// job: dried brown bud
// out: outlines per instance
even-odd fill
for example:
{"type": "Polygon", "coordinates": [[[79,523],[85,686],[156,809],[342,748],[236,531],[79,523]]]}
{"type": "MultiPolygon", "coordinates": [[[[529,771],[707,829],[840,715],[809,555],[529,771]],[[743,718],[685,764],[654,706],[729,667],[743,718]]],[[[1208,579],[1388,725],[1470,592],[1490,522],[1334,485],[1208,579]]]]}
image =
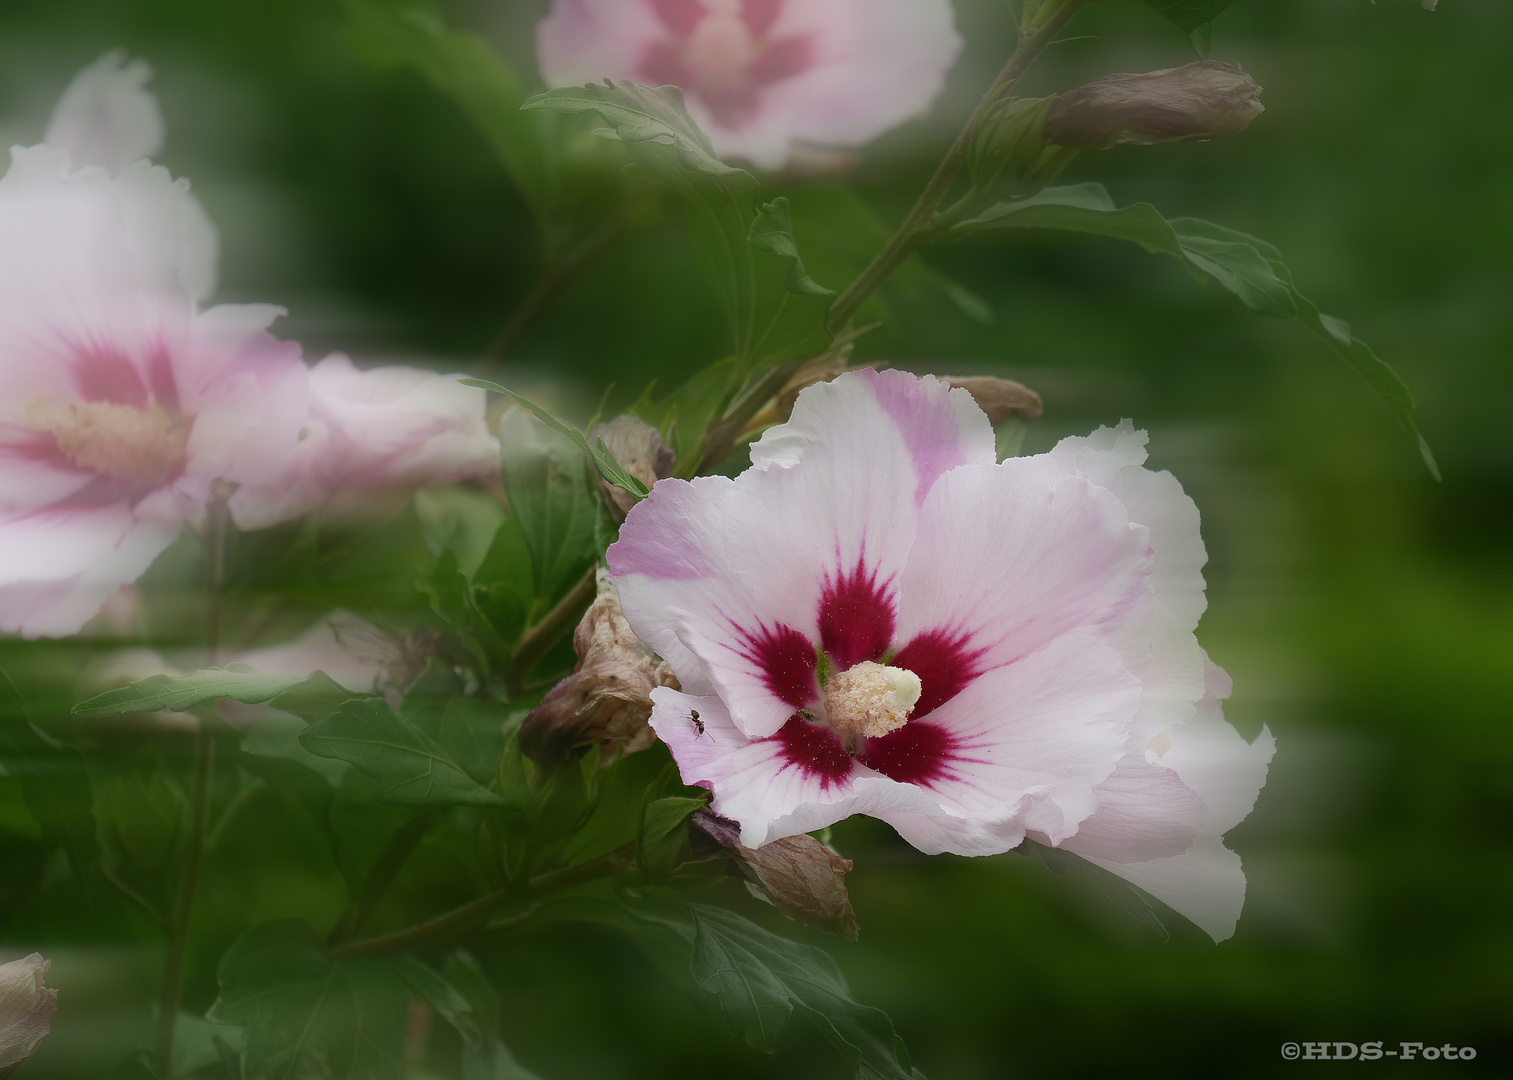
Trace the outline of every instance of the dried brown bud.
{"type": "Polygon", "coordinates": [[[855,941],[860,929],[844,883],[844,875],[854,867],[852,861],[841,857],[811,836],[801,834],[770,842],[755,850],[739,844],[739,825],[705,810],[693,815],[692,824],[726,849],[737,861],[749,883],[786,916],[801,924],[855,941]]]}
{"type": "Polygon", "coordinates": [[[43,979],[52,964],[37,952],[24,958],[0,965],[0,1078],[9,1077],[34,1053],[42,1038],[48,1034],[57,1008],[57,990],[44,986],[43,979]]]}
{"type": "MultiPolygon", "coordinates": [[[[622,415],[609,423],[597,425],[591,433],[590,441],[602,439],[610,453],[623,468],[650,488],[656,481],[670,475],[675,463],[675,453],[662,439],[658,429],[632,416],[622,415]]],[[[606,496],[622,517],[634,506],[637,500],[631,493],[609,484],[600,478],[599,483],[606,496]]]]}
{"type": "Polygon", "coordinates": [[[646,749],[656,741],[648,722],[653,705],[649,694],[654,687],[679,685],[666,662],[657,660],[632,631],[623,614],[613,586],[601,571],[598,580],[598,595],[573,634],[573,647],[580,661],[572,674],[558,683],[525,719],[520,732],[521,747],[527,755],[544,763],[560,761],[575,749],[600,744],[606,749],[605,762],[613,760],[615,752],[628,753],[646,749]]]}
{"type": "Polygon", "coordinates": [[[1147,145],[1183,141],[1201,141],[1238,135],[1264,110],[1258,98],[1262,90],[1239,66],[1205,59],[1176,68],[1137,74],[1112,74],[1061,95],[1049,108],[1044,132],[1048,141],[1066,146],[1106,149],[1119,144],[1147,145]]]}
{"type": "Polygon", "coordinates": [[[990,376],[939,376],[940,381],[952,387],[966,389],[995,426],[1013,414],[1032,419],[1043,415],[1043,401],[1036,392],[1016,381],[990,376]]]}

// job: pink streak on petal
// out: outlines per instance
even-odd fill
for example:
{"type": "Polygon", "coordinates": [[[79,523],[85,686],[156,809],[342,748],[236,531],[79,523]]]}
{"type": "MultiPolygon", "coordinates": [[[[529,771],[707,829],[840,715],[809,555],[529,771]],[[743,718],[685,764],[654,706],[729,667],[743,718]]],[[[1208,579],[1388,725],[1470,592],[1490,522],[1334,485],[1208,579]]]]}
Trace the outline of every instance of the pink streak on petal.
{"type": "Polygon", "coordinates": [[[957,748],[957,740],[944,728],[931,723],[912,720],[903,727],[881,738],[869,739],[857,758],[862,764],[898,782],[926,785],[936,780],[951,777],[949,763],[957,748]]]}
{"type": "Polygon", "coordinates": [[[880,405],[897,426],[914,461],[918,482],[915,497],[916,505],[922,505],[930,489],[941,475],[969,462],[967,451],[962,441],[962,424],[948,394],[942,393],[933,379],[926,381],[902,372],[878,372],[870,370],[859,374],[866,379],[880,405]]]}
{"type": "Polygon", "coordinates": [[[782,12],[785,0],[742,0],[741,17],[754,36],[762,36],[767,32],[782,12]]]}
{"type": "Polygon", "coordinates": [[[761,86],[799,75],[812,66],[814,53],[810,38],[796,35],[780,39],[774,42],[754,60],[748,70],[748,77],[753,84],[761,86]]]}
{"type": "Polygon", "coordinates": [[[859,561],[853,570],[833,581],[827,581],[820,600],[819,625],[822,645],[837,670],[843,670],[863,661],[876,660],[886,652],[892,641],[895,622],[895,603],[891,592],[877,580],[877,569],[868,570],[864,561],[859,561]]]}
{"type": "Polygon", "coordinates": [[[135,366],[123,356],[109,351],[83,348],[78,353],[74,368],[75,382],[84,401],[107,401],[144,408],[148,400],[147,390],[135,366]]]}
{"type": "Polygon", "coordinates": [[[639,72],[648,85],[658,86],[665,85],[688,86],[692,84],[694,76],[677,47],[672,43],[661,41],[649,45],[639,65],[639,72]]]}
{"type": "Polygon", "coordinates": [[[689,37],[708,13],[701,0],[649,0],[650,5],[667,29],[679,37],[689,37]]]}
{"type": "Polygon", "coordinates": [[[980,673],[976,665],[981,652],[968,650],[966,637],[937,630],[919,634],[901,649],[892,660],[892,665],[913,671],[922,681],[922,695],[911,716],[916,720],[923,717],[947,702],[964,688],[980,673]]]}
{"type": "Polygon", "coordinates": [[[834,732],[827,727],[807,721],[795,715],[772,739],[779,744],[788,762],[821,779],[823,786],[828,789],[849,777],[855,768],[855,762],[834,732]]]}
{"type": "Polygon", "coordinates": [[[754,635],[741,631],[750,646],[749,659],[758,666],[769,690],[780,699],[798,709],[817,701],[816,660],[814,645],[802,634],[786,625],[778,625],[754,635]]]}

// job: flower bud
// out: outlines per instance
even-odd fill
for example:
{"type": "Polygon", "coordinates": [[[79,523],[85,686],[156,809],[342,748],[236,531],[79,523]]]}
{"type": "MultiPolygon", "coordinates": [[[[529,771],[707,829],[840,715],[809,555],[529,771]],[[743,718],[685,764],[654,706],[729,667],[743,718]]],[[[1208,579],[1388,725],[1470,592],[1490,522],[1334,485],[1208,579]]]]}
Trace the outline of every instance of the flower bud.
{"type": "Polygon", "coordinates": [[[1046,139],[1064,146],[1106,149],[1119,144],[1149,145],[1182,141],[1201,141],[1238,135],[1264,110],[1259,100],[1261,89],[1239,66],[1205,59],[1176,68],[1137,74],[1112,74],[1061,95],[1050,107],[1045,120],[1046,139]]]}
{"type": "MultiPolygon", "coordinates": [[[[671,474],[677,456],[664,442],[657,428],[629,415],[621,415],[609,423],[597,425],[590,435],[591,443],[602,438],[609,452],[623,468],[650,488],[657,481],[671,474]]],[[[609,484],[601,478],[599,482],[601,488],[622,519],[636,503],[636,497],[629,492],[609,484]]]]}
{"type": "Polygon", "coordinates": [[[1042,415],[1044,402],[1036,392],[1016,381],[990,376],[940,376],[938,380],[952,387],[966,389],[995,426],[1013,414],[1032,420],[1042,415]]]}
{"type": "Polygon", "coordinates": [[[632,631],[623,614],[613,586],[601,570],[598,579],[598,595],[574,631],[573,647],[580,661],[572,674],[558,683],[526,717],[520,731],[521,750],[542,764],[561,762],[575,749],[599,744],[605,747],[605,764],[614,759],[615,751],[629,753],[649,748],[657,739],[648,722],[653,705],[649,692],[658,686],[679,686],[667,663],[657,660],[632,631]]]}
{"type": "Polygon", "coordinates": [[[52,963],[37,952],[24,958],[0,965],[0,1078],[9,1077],[34,1053],[42,1038],[48,1035],[57,1006],[57,990],[44,987],[43,980],[52,963]]]}
{"type": "Polygon", "coordinates": [[[755,850],[739,844],[739,824],[702,809],[693,815],[692,825],[718,843],[733,856],[752,888],[789,918],[804,925],[855,941],[860,930],[845,885],[843,876],[853,868],[853,861],[841,857],[811,836],[801,834],[773,841],[755,850]]]}
{"type": "Polygon", "coordinates": [[[1024,198],[1037,193],[1056,179],[1075,156],[1075,151],[1046,139],[1047,116],[1056,99],[1051,98],[1029,99],[1005,98],[992,104],[974,130],[968,157],[968,167],[974,190],[987,200],[1010,200],[1024,198]]]}

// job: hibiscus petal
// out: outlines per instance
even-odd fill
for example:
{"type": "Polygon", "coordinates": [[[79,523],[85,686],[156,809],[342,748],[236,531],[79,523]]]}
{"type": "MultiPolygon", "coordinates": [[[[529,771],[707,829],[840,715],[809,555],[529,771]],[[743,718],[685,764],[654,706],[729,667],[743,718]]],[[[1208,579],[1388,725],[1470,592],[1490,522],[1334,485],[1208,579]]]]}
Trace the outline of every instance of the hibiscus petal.
{"type": "Polygon", "coordinates": [[[1137,863],[1123,863],[1097,858],[1088,860],[1121,877],[1154,896],[1207,932],[1216,943],[1233,936],[1243,906],[1246,884],[1240,857],[1225,847],[1216,836],[1203,836],[1184,854],[1137,863]]]}
{"type": "Polygon", "coordinates": [[[1184,630],[1192,631],[1206,607],[1205,584],[1202,571],[1208,557],[1201,537],[1199,510],[1170,472],[1145,469],[1147,433],[1125,420],[1116,428],[1101,427],[1090,436],[1065,438],[1046,456],[1072,473],[1082,475],[1113,492],[1127,508],[1131,521],[1148,527],[1153,554],[1151,581],[1158,602],[1176,616],[1184,630]]]}
{"type": "Polygon", "coordinates": [[[164,121],[155,96],[144,88],[153,69],[143,60],[128,61],[126,52],[114,49],[78,73],[65,90],[54,109],[43,141],[50,147],[67,152],[74,167],[97,165],[116,175],[135,160],[153,157],[162,147],[165,136],[164,121]]]}
{"type": "Polygon", "coordinates": [[[1080,476],[1068,476],[1043,456],[1011,459],[997,466],[968,466],[946,473],[932,488],[922,509],[918,534],[899,586],[899,637],[906,652],[921,635],[952,643],[975,674],[1015,661],[1074,629],[1091,628],[1105,634],[1129,627],[1149,626],[1150,591],[1146,581],[1150,559],[1147,531],[1132,523],[1115,495],[1080,476]]]}
{"type": "MultiPolygon", "coordinates": [[[[1028,828],[1059,844],[1099,807],[1096,790],[1119,763],[1139,700],[1139,682],[1124,669],[1117,651],[1088,632],[1068,633],[1032,655],[984,674],[925,721],[912,721],[893,735],[867,742],[858,759],[885,775],[911,779],[953,816],[975,822],[979,835],[966,838],[954,823],[933,838],[972,846],[922,847],[927,851],[949,850],[961,854],[988,854],[1017,846],[1028,828]],[[936,759],[928,770],[916,759],[901,773],[890,751],[890,741],[906,736],[914,726],[941,731],[944,737],[935,748],[936,759]]],[[[894,820],[883,814],[912,843],[933,842],[918,831],[916,822],[894,820]]]]}
{"type": "Polygon", "coordinates": [[[754,848],[774,840],[823,828],[856,813],[884,816],[889,813],[943,814],[940,806],[918,787],[889,780],[855,763],[843,776],[832,770],[807,768],[782,738],[748,739],[737,727],[719,697],[691,695],[659,687],[651,692],[655,706],[649,722],[674,755],[685,783],[707,787],[714,793],[713,811],[741,823],[741,844],[754,848]]]}
{"type": "Polygon", "coordinates": [[[120,586],[136,580],[177,537],[182,527],[181,520],[134,520],[123,503],[82,510],[65,519],[58,515],[37,530],[16,527],[15,521],[0,522],[0,536],[7,550],[20,549],[19,560],[9,561],[0,553],[0,565],[7,566],[9,580],[0,586],[0,629],[30,638],[66,636],[77,632],[120,586]]]}
{"type": "Polygon", "coordinates": [[[1078,826],[1077,833],[1061,846],[1082,856],[1130,862],[1137,862],[1183,854],[1197,838],[1209,814],[1209,807],[1172,769],[1145,761],[1143,755],[1127,755],[1097,790],[1098,809],[1078,826]]]}
{"type": "Polygon", "coordinates": [[[672,665],[684,687],[695,693],[719,692],[741,729],[754,738],[772,735],[801,707],[818,697],[812,675],[814,646],[823,642],[848,659],[872,659],[893,637],[896,580],[912,543],[919,494],[947,470],[992,454],[992,435],[985,418],[965,392],[899,372],[865,372],[808,388],[799,397],[791,422],[770,430],[752,450],[754,467],[733,480],[717,477],[662,481],[629,513],[619,541],[609,549],[610,569],[632,628],[672,665]]]}
{"type": "MultiPolygon", "coordinates": [[[[1151,767],[1169,768],[1185,786],[1202,798],[1207,808],[1199,836],[1183,854],[1142,860],[1133,850],[1115,854],[1111,849],[1083,851],[1081,834],[1065,845],[1157,897],[1220,941],[1232,935],[1244,902],[1245,880],[1239,857],[1225,848],[1220,837],[1246,817],[1256,801],[1276,745],[1268,728],[1249,744],[1222,716],[1220,703],[1231,691],[1227,674],[1209,662],[1209,691],[1194,721],[1170,729],[1171,746],[1159,755],[1150,751],[1151,767]]],[[[1148,813],[1147,809],[1127,807],[1126,812],[1148,813]]]]}

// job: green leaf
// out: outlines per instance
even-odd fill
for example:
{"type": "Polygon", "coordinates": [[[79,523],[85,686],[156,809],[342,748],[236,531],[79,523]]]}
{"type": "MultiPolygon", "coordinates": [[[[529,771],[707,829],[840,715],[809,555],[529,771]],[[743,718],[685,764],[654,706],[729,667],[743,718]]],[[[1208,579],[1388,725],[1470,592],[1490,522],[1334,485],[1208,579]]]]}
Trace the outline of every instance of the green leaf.
{"type": "Polygon", "coordinates": [[[204,669],[185,676],[156,675],[99,695],[75,706],[72,712],[84,717],[99,717],[123,713],[166,711],[185,711],[208,701],[226,698],[249,704],[266,702],[285,696],[285,704],[274,705],[301,714],[330,705],[328,712],[345,700],[358,696],[342,688],[321,671],[309,676],[282,676],[260,673],[245,664],[234,662],[223,668],[204,669]]]}
{"type": "Polygon", "coordinates": [[[551,109],[571,114],[596,111],[646,172],[670,186],[681,196],[691,247],[731,326],[736,352],[745,373],[798,357],[821,353],[831,339],[825,324],[831,294],[810,279],[797,253],[786,200],[779,199],[758,209],[754,202],[755,177],[722,161],[687,112],[681,91],[671,86],[653,88],[623,81],[552,90],[527,101],[525,109],[551,109]]]}
{"type": "Polygon", "coordinates": [[[674,450],[676,457],[674,475],[686,475],[684,469],[700,457],[708,428],[723,415],[726,406],[739,388],[739,360],[732,355],[706,367],[660,401],[652,399],[655,384],[649,385],[627,411],[659,429],[665,442],[674,450]]]}
{"type": "Polygon", "coordinates": [[[319,1077],[325,1080],[388,1080],[400,1074],[407,1026],[408,998],[404,984],[390,966],[368,962],[334,963],[320,935],[304,920],[288,919],[262,923],[243,933],[224,954],[217,970],[220,994],[207,1015],[213,1023],[245,1025],[242,1059],[244,1080],[290,1080],[319,1077]]]}
{"type": "Polygon", "coordinates": [[[643,817],[642,828],[638,837],[638,861],[642,867],[655,876],[667,876],[677,868],[688,848],[688,820],[694,813],[708,805],[708,799],[676,796],[654,800],[647,805],[643,817]]]}
{"type": "Polygon", "coordinates": [[[1440,475],[1432,453],[1413,421],[1414,399],[1403,380],[1364,343],[1352,335],[1347,323],[1324,314],[1297,290],[1277,248],[1252,236],[1197,218],[1165,218],[1147,202],[1117,208],[1102,185],[1090,183],[1048,189],[1033,197],[1009,203],[998,203],[953,229],[959,236],[990,228],[1044,228],[1083,232],[1132,241],[1150,252],[1176,256],[1194,275],[1210,277],[1258,314],[1293,320],[1308,328],[1361,375],[1381,395],[1399,425],[1415,439],[1424,462],[1437,480],[1440,475]]]}
{"type": "Polygon", "coordinates": [[[610,126],[615,137],[638,149],[648,145],[665,148],[639,158],[651,173],[680,186],[683,179],[677,169],[753,187],[756,181],[748,172],[725,164],[716,154],[711,143],[687,112],[681,90],[673,86],[650,87],[623,80],[555,89],[528,99],[521,107],[525,110],[552,110],[568,114],[595,112],[610,126]]]}
{"type": "Polygon", "coordinates": [[[549,917],[609,922],[627,930],[655,956],[670,947],[689,957],[693,977],[705,991],[717,997],[731,1032],[761,1051],[772,1053],[789,1018],[796,1014],[813,1024],[851,1065],[857,1080],[924,1080],[923,1074],[914,1068],[901,1038],[884,1012],[856,1002],[833,959],[825,951],[774,934],[729,910],[701,904],[662,903],[644,900],[634,908],[580,899],[560,902],[542,913],[549,917]]]}
{"type": "Polygon", "coordinates": [[[1181,29],[1184,33],[1191,34],[1210,23],[1231,4],[1234,0],[1145,0],[1146,5],[1159,12],[1181,29]]]}
{"type": "Polygon", "coordinates": [[[751,312],[749,336],[744,342],[738,337],[739,352],[756,368],[767,367],[795,358],[822,354],[832,339],[827,327],[828,312],[835,295],[833,291],[818,285],[807,273],[795,242],[788,198],[780,197],[758,208],[747,239],[757,255],[755,261],[756,301],[751,312]]]}
{"type": "Polygon", "coordinates": [[[571,440],[587,454],[592,464],[606,482],[642,499],[649,490],[642,481],[625,470],[607,449],[602,439],[597,439],[592,447],[581,432],[562,423],[545,410],[513,391],[487,380],[463,379],[463,384],[480,387],[507,396],[530,412],[551,430],[571,440]]]}
{"type": "Polygon", "coordinates": [[[100,878],[99,848],[91,782],[83,758],[77,751],[45,734],[28,720],[20,697],[8,676],[0,672],[0,761],[6,774],[19,780],[24,802],[38,825],[43,846],[63,849],[87,899],[92,901],[98,890],[100,878]]]}
{"type": "Polygon", "coordinates": [[[350,20],[353,38],[360,51],[377,66],[403,66],[415,70],[432,85],[455,100],[484,135],[528,202],[538,213],[552,201],[550,175],[539,127],[533,118],[519,111],[525,99],[516,76],[483,37],[449,31],[426,0],[341,0],[350,20]]]}
{"type": "Polygon", "coordinates": [[[717,995],[731,1030],[757,1049],[772,1052],[789,1014],[797,1011],[815,1025],[857,1071],[857,1076],[906,1079],[918,1076],[889,1018],[882,1011],[855,1003],[845,980],[831,957],[822,950],[780,937],[727,910],[704,905],[690,905],[696,929],[692,957],[693,976],[707,991],[717,995]]]}
{"type": "Polygon", "coordinates": [[[474,608],[507,648],[515,646],[525,628],[535,596],[530,552],[518,521],[511,517],[500,526],[482,563],[473,577],[472,596],[474,608]]]}
{"type": "Polygon", "coordinates": [[[310,726],[300,737],[300,743],[314,754],[347,761],[375,781],[374,798],[389,805],[412,806],[440,804],[483,806],[503,806],[501,797],[480,785],[429,736],[405,718],[393,712],[381,699],[350,701],[337,712],[310,726]]]}

